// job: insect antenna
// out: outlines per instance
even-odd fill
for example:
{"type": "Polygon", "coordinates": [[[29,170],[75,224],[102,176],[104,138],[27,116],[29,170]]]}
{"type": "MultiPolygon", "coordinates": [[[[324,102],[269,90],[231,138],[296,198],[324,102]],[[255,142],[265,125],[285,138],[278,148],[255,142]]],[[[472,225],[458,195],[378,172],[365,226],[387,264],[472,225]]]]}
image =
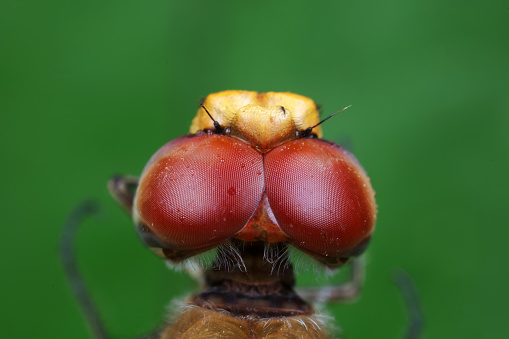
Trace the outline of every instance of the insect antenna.
{"type": "Polygon", "coordinates": [[[207,109],[203,104],[200,104],[201,108],[202,107],[213,122],[214,126],[215,132],[219,134],[223,134],[224,132],[224,127],[221,126],[218,121],[215,120],[207,109]]]}
{"type": "Polygon", "coordinates": [[[318,123],[315,125],[311,127],[306,128],[305,130],[301,131],[301,137],[306,137],[310,135],[312,130],[313,129],[332,117],[337,114],[347,109],[353,105],[349,105],[338,111],[333,113],[327,117],[323,119],[318,123]]]}

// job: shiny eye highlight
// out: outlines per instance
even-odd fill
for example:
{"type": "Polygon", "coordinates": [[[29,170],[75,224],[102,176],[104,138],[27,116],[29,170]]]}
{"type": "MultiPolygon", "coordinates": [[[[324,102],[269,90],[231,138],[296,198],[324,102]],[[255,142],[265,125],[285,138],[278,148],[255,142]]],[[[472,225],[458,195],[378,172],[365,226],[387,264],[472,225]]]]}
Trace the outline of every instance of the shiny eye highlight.
{"type": "Polygon", "coordinates": [[[217,246],[231,237],[245,225],[261,199],[263,191],[263,170],[262,155],[246,144],[235,139],[219,135],[201,133],[194,136],[181,137],[164,146],[155,154],[147,165],[142,175],[135,199],[135,208],[134,215],[141,235],[149,247],[153,247],[157,244],[164,249],[178,256],[186,256],[185,252],[191,255],[217,246]]]}
{"type": "Polygon", "coordinates": [[[234,138],[208,133],[201,133],[194,136],[181,137],[163,146],[151,159],[144,170],[136,196],[134,216],[141,236],[149,247],[162,249],[167,257],[179,260],[215,247],[233,237],[241,239],[257,238],[256,233],[280,232],[279,239],[285,240],[301,250],[330,265],[340,264],[363,250],[369,239],[374,227],[376,216],[374,192],[363,169],[351,154],[336,144],[318,139],[300,139],[287,142],[264,154],[260,153],[249,145],[234,138]],[[253,228],[251,218],[261,215],[273,215],[273,226],[266,221],[253,228]],[[266,202],[260,205],[265,193],[266,202]],[[277,227],[280,231],[273,231],[270,227],[277,227]]]}
{"type": "Polygon", "coordinates": [[[376,216],[376,206],[370,182],[363,169],[351,154],[336,144],[318,139],[301,139],[289,142],[274,149],[265,155],[265,163],[266,193],[272,210],[282,231],[287,235],[290,243],[305,252],[324,262],[331,264],[345,260],[351,255],[363,250],[363,245],[368,241],[374,227],[376,216]]]}

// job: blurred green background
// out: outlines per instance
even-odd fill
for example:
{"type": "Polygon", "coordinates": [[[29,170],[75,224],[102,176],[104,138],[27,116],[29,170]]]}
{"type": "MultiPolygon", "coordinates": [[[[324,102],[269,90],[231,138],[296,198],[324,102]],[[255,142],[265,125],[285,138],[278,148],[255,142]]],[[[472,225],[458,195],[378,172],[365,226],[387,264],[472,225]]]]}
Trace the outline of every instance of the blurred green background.
{"type": "MultiPolygon", "coordinates": [[[[332,305],[327,308],[348,338],[402,338],[406,317],[402,297],[390,279],[395,268],[402,267],[413,277],[419,290],[426,323],[423,338],[508,338],[509,273],[505,266],[509,231],[507,219],[509,103],[509,6],[507,1],[319,1],[131,1],[1,0],[0,5],[0,104],[2,199],[0,310],[2,338],[88,338],[92,337],[65,280],[56,251],[64,219],[77,204],[87,198],[97,198],[105,210],[98,218],[88,220],[80,230],[77,248],[81,268],[113,338],[127,338],[147,331],[161,323],[169,300],[193,291],[195,284],[187,275],[171,271],[139,242],[129,219],[107,194],[105,183],[112,174],[139,174],[151,154],[169,140],[186,133],[200,97],[229,88],[265,91],[289,91],[308,96],[323,105],[323,114],[331,113],[351,103],[353,107],[324,125],[325,136],[352,149],[369,174],[376,190],[379,212],[377,230],[367,255],[367,280],[361,300],[351,305],[332,305]]],[[[301,279],[312,283],[310,273],[301,279]]]]}

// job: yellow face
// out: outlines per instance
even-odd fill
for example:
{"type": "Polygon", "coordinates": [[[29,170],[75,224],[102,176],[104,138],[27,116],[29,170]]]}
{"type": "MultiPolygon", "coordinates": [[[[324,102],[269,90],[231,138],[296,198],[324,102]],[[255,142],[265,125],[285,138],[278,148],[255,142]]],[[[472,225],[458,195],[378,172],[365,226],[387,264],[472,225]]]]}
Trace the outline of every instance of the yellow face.
{"type": "MultiPolygon", "coordinates": [[[[261,93],[249,91],[232,90],[211,94],[204,100],[203,105],[221,126],[230,127],[228,135],[241,139],[260,151],[269,150],[283,143],[297,138],[298,132],[319,123],[319,115],[314,101],[306,97],[287,92],[283,93],[273,92],[261,93]]],[[[200,131],[214,128],[213,122],[206,112],[204,108],[200,108],[191,125],[190,133],[194,134],[200,131]]],[[[322,137],[322,132],[319,125],[313,129],[313,134],[322,137]]]]}

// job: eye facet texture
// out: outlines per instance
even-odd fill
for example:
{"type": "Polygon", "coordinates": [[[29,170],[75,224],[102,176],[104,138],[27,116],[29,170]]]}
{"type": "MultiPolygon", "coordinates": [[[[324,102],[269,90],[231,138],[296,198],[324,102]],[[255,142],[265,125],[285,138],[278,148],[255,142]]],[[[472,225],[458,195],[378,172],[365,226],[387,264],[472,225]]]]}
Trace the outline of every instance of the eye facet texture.
{"type": "MultiPolygon", "coordinates": [[[[318,139],[300,139],[287,142],[262,155],[251,146],[235,138],[213,134],[202,133],[179,138],[162,147],[150,160],[143,172],[135,199],[135,213],[141,226],[149,231],[165,249],[197,253],[215,247],[237,235],[242,239],[242,231],[252,217],[265,193],[268,203],[263,205],[269,215],[273,215],[283,237],[296,247],[322,261],[334,263],[354,253],[369,239],[374,227],[376,216],[374,193],[365,172],[352,155],[336,144],[318,139]]],[[[270,225],[257,225],[256,230],[267,233],[270,225]]]]}
{"type": "Polygon", "coordinates": [[[265,155],[265,177],[266,193],[271,207],[280,227],[294,246],[310,254],[321,257],[335,259],[346,256],[371,235],[375,223],[376,209],[374,194],[367,176],[362,168],[351,154],[336,144],[316,139],[301,139],[289,142],[274,149],[265,155]]]}
{"type": "Polygon", "coordinates": [[[135,200],[135,208],[141,222],[168,248],[174,250],[191,250],[212,248],[227,240],[243,228],[260,201],[263,191],[263,177],[262,156],[248,145],[233,138],[203,133],[195,136],[181,137],[162,147],[152,158],[143,172],[135,200]]]}

